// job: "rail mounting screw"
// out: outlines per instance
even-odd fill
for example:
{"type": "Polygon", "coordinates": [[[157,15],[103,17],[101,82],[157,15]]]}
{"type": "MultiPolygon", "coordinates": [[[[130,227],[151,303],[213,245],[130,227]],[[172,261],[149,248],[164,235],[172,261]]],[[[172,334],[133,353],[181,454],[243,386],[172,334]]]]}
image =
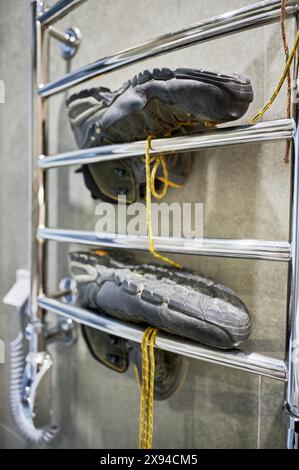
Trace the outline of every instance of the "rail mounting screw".
{"type": "Polygon", "coordinates": [[[62,341],[62,343],[66,346],[72,346],[77,340],[77,332],[75,323],[70,319],[60,319],[58,323],[58,327],[64,334],[62,341]]]}
{"type": "Polygon", "coordinates": [[[81,43],[81,33],[79,29],[75,27],[71,27],[66,30],[65,34],[73,45],[64,44],[63,42],[60,47],[62,56],[65,60],[69,60],[74,57],[81,43]]]}

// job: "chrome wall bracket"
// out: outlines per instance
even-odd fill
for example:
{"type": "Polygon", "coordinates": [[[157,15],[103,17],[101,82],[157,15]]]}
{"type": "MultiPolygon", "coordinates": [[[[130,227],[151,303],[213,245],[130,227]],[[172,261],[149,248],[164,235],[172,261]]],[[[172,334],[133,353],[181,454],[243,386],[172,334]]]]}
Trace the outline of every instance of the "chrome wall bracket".
{"type": "MultiPolygon", "coordinates": [[[[46,330],[45,337],[47,345],[58,342],[65,346],[72,346],[76,342],[78,337],[77,330],[77,324],[70,318],[58,318],[56,325],[46,330]]],[[[50,294],[51,299],[61,299],[62,301],[72,305],[76,302],[77,298],[77,288],[76,281],[68,277],[61,279],[59,286],[59,290],[50,294]]]]}
{"type": "Polygon", "coordinates": [[[78,50],[81,43],[81,33],[78,27],[70,27],[63,33],[57,29],[50,25],[47,29],[50,36],[57,40],[61,43],[60,48],[63,59],[69,60],[75,56],[78,50]]]}
{"type": "MultiPolygon", "coordinates": [[[[63,346],[72,346],[76,342],[78,337],[77,330],[77,324],[70,318],[61,318],[57,320],[56,325],[46,330],[46,341],[47,345],[54,343],[60,342],[63,346]]],[[[50,294],[50,297],[55,299],[56,298],[71,305],[75,304],[77,299],[77,295],[76,280],[69,278],[63,278],[59,284],[59,290],[50,294]]]]}
{"type": "Polygon", "coordinates": [[[77,338],[77,328],[75,323],[69,318],[64,319],[58,319],[54,326],[48,327],[47,324],[41,322],[29,323],[26,328],[25,333],[26,338],[30,343],[34,334],[38,334],[42,335],[45,341],[45,345],[48,346],[49,344],[58,343],[58,342],[66,346],[72,346],[76,342],[77,338]]]}
{"type": "Polygon", "coordinates": [[[65,346],[72,346],[76,342],[77,338],[77,327],[75,323],[74,323],[72,319],[59,319],[54,327],[49,328],[46,332],[45,337],[47,345],[58,342],[65,346]]]}

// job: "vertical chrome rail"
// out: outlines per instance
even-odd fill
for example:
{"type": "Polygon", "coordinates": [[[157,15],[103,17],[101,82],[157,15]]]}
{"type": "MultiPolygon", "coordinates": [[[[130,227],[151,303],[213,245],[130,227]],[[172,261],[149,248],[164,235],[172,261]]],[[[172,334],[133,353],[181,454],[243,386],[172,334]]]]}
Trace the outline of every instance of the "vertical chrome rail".
{"type": "MultiPolygon", "coordinates": [[[[48,76],[49,41],[47,32],[42,27],[38,20],[39,14],[44,11],[44,0],[36,0],[31,3],[31,77],[32,81],[31,96],[30,162],[29,167],[31,224],[30,233],[30,267],[31,277],[29,302],[30,320],[26,328],[27,338],[29,342],[29,352],[26,358],[23,375],[18,365],[17,372],[19,378],[17,383],[13,381],[14,396],[14,417],[21,433],[24,437],[36,443],[41,442],[48,442],[57,434],[58,428],[54,425],[51,407],[52,381],[52,367],[53,363],[50,355],[46,352],[44,310],[38,305],[38,296],[44,292],[46,271],[44,262],[45,258],[45,242],[37,237],[37,228],[45,225],[47,220],[46,215],[45,172],[37,166],[38,157],[41,151],[46,151],[48,138],[47,131],[47,102],[37,94],[37,85],[44,82],[48,76]]],[[[23,353],[20,359],[23,360],[23,353]]]]}
{"type": "MultiPolygon", "coordinates": [[[[286,354],[288,373],[288,381],[286,389],[286,397],[284,409],[284,416],[287,427],[287,449],[299,449],[299,126],[299,110],[298,101],[293,103],[293,115],[296,120],[296,130],[293,141],[293,154],[291,180],[291,197],[290,206],[291,210],[290,217],[290,235],[292,252],[289,273],[288,311],[287,322],[286,354]]],[[[297,51],[294,69],[294,79],[297,80],[297,91],[298,89],[299,67],[299,55],[297,51]]],[[[296,14],[297,30],[299,25],[299,14],[296,14]]]]}
{"type": "Polygon", "coordinates": [[[38,167],[37,162],[41,152],[47,152],[47,103],[37,92],[38,84],[45,83],[48,77],[48,35],[37,19],[39,15],[44,9],[44,0],[39,0],[32,3],[32,59],[31,122],[31,143],[30,170],[31,186],[30,190],[31,210],[30,259],[31,284],[30,295],[31,321],[34,326],[34,330],[30,344],[32,351],[43,350],[43,335],[40,333],[43,327],[43,312],[38,305],[37,300],[38,296],[44,292],[45,273],[44,264],[45,241],[37,238],[37,231],[39,227],[44,227],[47,221],[46,212],[46,180],[46,176],[44,171],[38,167]]]}
{"type": "Polygon", "coordinates": [[[288,382],[285,410],[285,416],[288,428],[287,447],[290,449],[299,449],[299,129],[298,125],[299,119],[299,113],[298,115],[297,128],[294,140],[294,163],[293,202],[292,225],[292,254],[290,276],[290,293],[289,316],[289,321],[288,356],[287,360],[288,368],[288,382]]]}

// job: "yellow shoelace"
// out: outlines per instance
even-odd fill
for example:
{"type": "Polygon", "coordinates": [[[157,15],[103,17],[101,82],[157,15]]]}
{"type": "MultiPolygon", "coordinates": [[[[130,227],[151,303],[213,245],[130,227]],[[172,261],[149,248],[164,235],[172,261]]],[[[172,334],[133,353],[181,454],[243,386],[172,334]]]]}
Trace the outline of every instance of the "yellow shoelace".
{"type": "MultiPolygon", "coordinates": [[[[289,49],[287,39],[285,26],[285,22],[287,11],[286,9],[287,5],[287,0],[281,0],[281,8],[280,21],[282,37],[284,52],[285,52],[286,62],[288,61],[289,57],[289,49]]],[[[290,69],[287,76],[288,87],[287,98],[287,117],[291,119],[291,87],[292,89],[291,82],[291,76],[290,69]]]]}
{"type": "Polygon", "coordinates": [[[146,154],[145,158],[146,170],[146,219],[148,239],[149,250],[153,255],[154,257],[159,259],[179,269],[181,268],[181,266],[167,257],[162,255],[156,250],[153,239],[152,224],[152,215],[151,200],[153,194],[158,200],[164,197],[170,184],[168,179],[168,175],[167,166],[163,155],[159,155],[155,158],[156,160],[153,168],[151,171],[151,164],[153,160],[150,156],[151,143],[152,137],[148,136],[146,143],[146,154]],[[162,165],[164,176],[163,180],[165,180],[164,186],[160,193],[157,193],[155,186],[155,177],[158,167],[162,165]]]}
{"type": "Polygon", "coordinates": [[[158,333],[158,329],[153,327],[148,327],[145,331],[143,336],[141,348],[142,352],[142,378],[140,404],[140,418],[139,441],[139,449],[151,449],[153,436],[153,415],[154,393],[154,384],[155,366],[154,347],[156,338],[158,333]]]}
{"type": "MultiPolygon", "coordinates": [[[[156,250],[153,239],[152,224],[152,215],[151,204],[152,196],[159,200],[161,200],[166,194],[170,186],[180,190],[181,186],[169,180],[166,160],[163,154],[151,157],[150,155],[151,143],[153,136],[149,135],[146,142],[145,156],[146,176],[146,219],[149,251],[153,254],[153,256],[181,270],[181,265],[162,255],[156,250]],[[162,182],[163,186],[160,192],[157,192],[155,185],[156,179],[162,182]],[[164,177],[157,177],[156,174],[161,164],[164,177]],[[152,162],[154,165],[152,169],[151,168],[152,162]]],[[[168,131],[164,135],[165,138],[171,136],[172,132],[182,127],[192,126],[199,123],[195,120],[191,120],[189,121],[181,122],[178,126],[168,131]]],[[[216,124],[209,121],[204,121],[203,124],[206,128],[211,128],[216,124]]]]}
{"type": "MultiPolygon", "coordinates": [[[[285,26],[285,22],[287,11],[286,9],[287,5],[287,0],[281,0],[281,10],[280,19],[282,38],[286,61],[287,63],[289,56],[289,49],[287,39],[285,26]]],[[[287,76],[287,113],[287,118],[291,119],[291,108],[292,104],[291,95],[292,91],[291,76],[290,69],[287,76]]],[[[286,140],[286,146],[284,162],[287,164],[289,163],[289,159],[291,144],[291,140],[286,140]]]]}
{"type": "Polygon", "coordinates": [[[264,106],[261,111],[254,116],[255,117],[250,120],[249,124],[254,124],[258,122],[270,107],[273,103],[277,97],[288,75],[291,66],[298,48],[299,42],[299,32],[298,30],[296,37],[295,42],[292,49],[288,59],[284,70],[282,74],[278,84],[273,94],[269,100],[264,106]]]}

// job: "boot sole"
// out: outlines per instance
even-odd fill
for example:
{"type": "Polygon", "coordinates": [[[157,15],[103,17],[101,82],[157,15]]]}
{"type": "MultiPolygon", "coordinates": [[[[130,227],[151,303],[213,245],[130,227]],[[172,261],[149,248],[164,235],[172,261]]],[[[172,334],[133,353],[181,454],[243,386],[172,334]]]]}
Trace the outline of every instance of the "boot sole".
{"type": "MultiPolygon", "coordinates": [[[[240,92],[238,99],[242,100],[245,95],[247,101],[251,103],[254,97],[250,80],[237,75],[236,77],[218,73],[202,70],[204,69],[197,70],[185,68],[179,68],[174,71],[168,68],[155,68],[151,71],[148,69],[145,70],[126,82],[124,92],[131,86],[135,88],[138,85],[142,85],[152,80],[167,81],[175,78],[179,80],[181,79],[190,80],[225,86],[233,92],[240,92]]],[[[66,102],[67,106],[77,100],[89,97],[93,97],[96,101],[101,101],[100,91],[108,89],[99,87],[81,91],[70,96],[66,102]]]]}
{"type": "Polygon", "coordinates": [[[107,314],[122,320],[138,323],[149,324],[170,333],[197,341],[206,345],[223,349],[229,349],[237,346],[249,337],[251,330],[251,322],[249,314],[245,306],[232,291],[210,280],[186,271],[175,274],[166,269],[151,265],[119,267],[120,268],[107,267],[100,263],[100,257],[83,253],[70,253],[71,271],[78,283],[79,301],[83,306],[93,309],[99,309],[107,314]],[[162,277],[167,273],[173,278],[169,280],[162,277]],[[147,273],[147,277],[141,275],[142,270],[147,273]]]}
{"type": "Polygon", "coordinates": [[[135,76],[125,84],[119,93],[115,92],[115,96],[106,101],[101,96],[101,89],[85,90],[69,98],[68,102],[70,119],[80,148],[96,146],[107,144],[141,140],[151,134],[157,137],[161,137],[171,130],[181,126],[190,121],[196,121],[199,125],[209,121],[214,124],[236,120],[246,112],[250,103],[253,99],[253,93],[250,81],[238,76],[229,76],[201,70],[179,68],[174,71],[166,68],[147,70],[135,76]],[[76,114],[76,106],[82,106],[85,99],[87,121],[81,120],[84,113],[73,119],[72,115],[76,114]]]}

